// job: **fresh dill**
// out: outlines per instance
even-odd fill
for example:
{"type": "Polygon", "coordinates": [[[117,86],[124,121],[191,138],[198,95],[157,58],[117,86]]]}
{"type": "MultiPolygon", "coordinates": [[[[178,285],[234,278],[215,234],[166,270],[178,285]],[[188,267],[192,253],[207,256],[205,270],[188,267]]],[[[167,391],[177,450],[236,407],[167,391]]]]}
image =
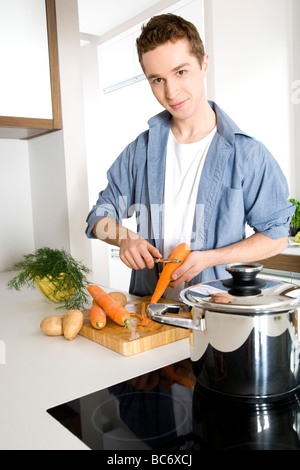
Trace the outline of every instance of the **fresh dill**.
{"type": "Polygon", "coordinates": [[[25,255],[21,261],[14,263],[13,268],[22,271],[8,282],[7,287],[19,291],[24,287],[36,288],[35,281],[46,278],[55,284],[54,296],[61,291],[69,291],[75,293],[69,298],[63,299],[61,304],[56,308],[61,309],[81,309],[85,307],[89,298],[85,287],[90,283],[86,277],[91,271],[80,262],[76,260],[68,253],[63,249],[59,250],[46,247],[39,249],[33,253],[25,255]]]}

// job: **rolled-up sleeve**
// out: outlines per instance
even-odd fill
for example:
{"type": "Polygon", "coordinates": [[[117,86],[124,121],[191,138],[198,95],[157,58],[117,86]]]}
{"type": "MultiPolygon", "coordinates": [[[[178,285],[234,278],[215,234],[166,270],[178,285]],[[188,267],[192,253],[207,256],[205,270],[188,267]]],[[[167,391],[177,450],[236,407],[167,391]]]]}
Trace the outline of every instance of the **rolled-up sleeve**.
{"type": "Polygon", "coordinates": [[[286,179],[280,167],[275,159],[261,143],[257,142],[258,147],[254,151],[249,153],[246,172],[243,183],[244,204],[247,223],[251,226],[256,233],[260,233],[275,239],[288,236],[290,221],[295,209],[294,205],[288,202],[289,192],[286,179]]]}
{"type": "Polygon", "coordinates": [[[132,177],[129,163],[131,150],[131,145],[129,145],[116,160],[107,172],[108,185],[104,190],[99,193],[97,202],[92,208],[87,217],[86,221],[87,223],[86,234],[88,238],[94,238],[93,229],[97,221],[106,216],[111,217],[120,222],[123,218],[127,217],[128,209],[132,201],[132,177]]]}

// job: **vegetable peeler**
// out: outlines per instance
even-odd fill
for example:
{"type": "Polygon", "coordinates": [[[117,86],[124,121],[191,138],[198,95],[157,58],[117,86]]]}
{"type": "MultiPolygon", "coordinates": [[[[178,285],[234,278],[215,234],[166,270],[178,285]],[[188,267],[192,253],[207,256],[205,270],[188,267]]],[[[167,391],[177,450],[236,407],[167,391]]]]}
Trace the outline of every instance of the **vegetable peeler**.
{"type": "Polygon", "coordinates": [[[178,264],[181,263],[181,260],[172,258],[154,258],[154,262],[157,263],[174,263],[178,264]]]}

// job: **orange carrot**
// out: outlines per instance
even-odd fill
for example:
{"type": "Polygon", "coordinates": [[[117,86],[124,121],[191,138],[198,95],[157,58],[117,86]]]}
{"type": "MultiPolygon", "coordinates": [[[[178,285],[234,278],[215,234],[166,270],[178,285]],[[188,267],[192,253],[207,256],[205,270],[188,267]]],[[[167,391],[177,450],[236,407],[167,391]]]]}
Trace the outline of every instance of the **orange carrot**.
{"type": "Polygon", "coordinates": [[[142,323],[137,323],[138,326],[143,326],[141,327],[147,326],[150,322],[151,320],[149,318],[145,318],[140,322],[142,323]]]}
{"type": "Polygon", "coordinates": [[[149,325],[147,324],[151,321],[148,317],[147,319],[146,308],[146,303],[144,302],[142,303],[141,312],[141,319],[142,317],[141,325],[144,326],[149,325]]]}
{"type": "Polygon", "coordinates": [[[127,310],[123,307],[117,302],[107,293],[103,289],[96,285],[88,285],[87,289],[90,294],[97,303],[111,319],[111,320],[121,326],[127,326],[130,322],[130,315],[127,310]]]}
{"type": "Polygon", "coordinates": [[[152,297],[150,303],[157,303],[164,293],[171,280],[171,277],[173,273],[182,263],[186,258],[191,251],[190,247],[186,243],[182,243],[176,247],[174,251],[171,253],[170,258],[180,259],[181,263],[179,264],[173,263],[169,263],[165,264],[159,279],[152,297]]]}
{"type": "Polygon", "coordinates": [[[146,303],[144,302],[142,302],[141,311],[142,318],[146,318],[147,314],[146,316],[146,303]]]}
{"type": "Polygon", "coordinates": [[[90,310],[90,321],[92,325],[95,329],[102,329],[106,324],[106,315],[103,309],[99,306],[95,300],[93,300],[92,306],[90,310]]]}
{"type": "Polygon", "coordinates": [[[151,321],[151,319],[147,317],[146,308],[146,304],[147,303],[143,302],[141,308],[141,314],[136,313],[132,313],[129,315],[134,316],[140,320],[140,323],[136,323],[136,327],[137,325],[139,328],[147,326],[151,321]]]}

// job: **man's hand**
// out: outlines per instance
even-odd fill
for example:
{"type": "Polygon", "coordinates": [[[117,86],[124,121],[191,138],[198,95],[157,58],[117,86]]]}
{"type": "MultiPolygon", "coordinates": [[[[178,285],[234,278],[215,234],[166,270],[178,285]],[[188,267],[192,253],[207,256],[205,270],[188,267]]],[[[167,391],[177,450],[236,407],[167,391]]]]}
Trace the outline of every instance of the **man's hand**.
{"type": "Polygon", "coordinates": [[[189,254],[181,266],[174,271],[170,287],[176,287],[184,282],[188,282],[191,280],[205,269],[211,267],[236,262],[254,262],[258,260],[262,260],[275,255],[281,252],[286,248],[287,242],[287,237],[276,239],[272,239],[265,235],[257,233],[237,243],[216,249],[203,251],[195,251],[189,254]]]}
{"type": "Polygon", "coordinates": [[[207,267],[204,263],[205,261],[205,252],[195,251],[190,253],[180,267],[175,270],[172,276],[172,280],[170,283],[170,287],[176,287],[184,282],[188,282],[196,276],[207,267]]]}
{"type": "Polygon", "coordinates": [[[136,270],[145,268],[146,266],[151,270],[154,266],[154,262],[153,257],[161,258],[162,256],[158,249],[132,231],[121,225],[114,219],[109,217],[104,217],[96,223],[93,231],[94,235],[99,239],[104,241],[109,244],[120,247],[120,259],[130,268],[136,270]]]}
{"type": "Polygon", "coordinates": [[[136,270],[143,269],[147,266],[151,270],[154,266],[154,262],[153,257],[163,257],[160,253],[157,248],[156,248],[144,239],[140,237],[136,234],[128,230],[128,235],[125,239],[119,240],[120,252],[120,259],[130,268],[136,270]]]}

